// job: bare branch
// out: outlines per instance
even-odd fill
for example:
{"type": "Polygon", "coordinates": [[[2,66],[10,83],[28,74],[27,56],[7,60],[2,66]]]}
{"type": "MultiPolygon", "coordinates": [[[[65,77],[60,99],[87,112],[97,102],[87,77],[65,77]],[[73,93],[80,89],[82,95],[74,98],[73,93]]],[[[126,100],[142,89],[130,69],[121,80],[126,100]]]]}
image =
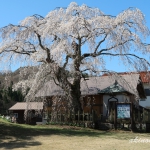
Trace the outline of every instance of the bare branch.
{"type": "MultiPolygon", "coordinates": [[[[123,42],[113,46],[109,48],[103,49],[96,53],[97,52],[90,53],[86,53],[82,55],[82,60],[87,57],[96,57],[104,54],[102,52],[111,50],[121,45],[123,45],[128,42],[131,41],[135,41],[133,39],[129,39],[129,40],[123,42]]],[[[102,39],[105,40],[105,39],[106,38],[102,39]]],[[[97,47],[99,45],[98,43],[97,47]]]]}
{"type": "Polygon", "coordinates": [[[66,66],[68,63],[69,58],[71,58],[68,54],[66,57],[66,60],[63,66],[63,68],[66,68],[66,66]]]}
{"type": "Polygon", "coordinates": [[[105,55],[114,56],[131,56],[144,61],[145,62],[149,65],[150,65],[150,63],[144,58],[138,56],[134,54],[130,54],[126,53],[127,54],[120,54],[106,53],[101,53],[101,55],[105,55]]]}
{"type": "Polygon", "coordinates": [[[107,38],[107,34],[106,34],[103,39],[103,40],[100,41],[97,45],[94,51],[94,53],[96,53],[99,47],[106,39],[107,38]]]}

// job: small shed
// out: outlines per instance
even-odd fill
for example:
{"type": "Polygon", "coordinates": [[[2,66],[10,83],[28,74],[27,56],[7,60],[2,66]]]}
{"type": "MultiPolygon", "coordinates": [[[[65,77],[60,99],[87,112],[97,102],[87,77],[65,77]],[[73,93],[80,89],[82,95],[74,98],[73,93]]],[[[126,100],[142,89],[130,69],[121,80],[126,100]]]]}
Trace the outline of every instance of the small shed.
{"type": "Polygon", "coordinates": [[[31,113],[28,113],[28,118],[32,118],[29,120],[33,121],[31,120],[35,120],[35,122],[42,122],[42,116],[43,106],[43,102],[18,102],[10,108],[9,109],[9,110],[13,115],[16,119],[16,122],[20,123],[24,123],[25,119],[25,111],[27,110],[31,113]]]}

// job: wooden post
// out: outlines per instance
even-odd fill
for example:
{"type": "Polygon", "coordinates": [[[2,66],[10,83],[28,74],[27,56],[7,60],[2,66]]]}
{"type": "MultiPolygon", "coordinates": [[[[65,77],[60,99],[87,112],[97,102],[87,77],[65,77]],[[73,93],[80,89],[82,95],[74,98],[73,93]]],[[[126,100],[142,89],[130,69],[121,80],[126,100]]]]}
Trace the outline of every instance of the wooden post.
{"type": "Polygon", "coordinates": [[[75,121],[76,114],[74,110],[73,117],[73,121],[75,121]]]}
{"type": "Polygon", "coordinates": [[[80,112],[78,110],[78,123],[80,120],[80,112]]]}
{"type": "Polygon", "coordinates": [[[92,122],[96,121],[95,120],[95,117],[94,119],[95,115],[95,113],[92,109],[92,122]]]}
{"type": "Polygon", "coordinates": [[[133,102],[131,102],[130,107],[131,120],[131,129],[133,132],[133,121],[134,123],[133,118],[133,102]]]}
{"type": "Polygon", "coordinates": [[[139,124],[141,120],[140,119],[140,110],[138,108],[138,122],[139,124]]]}
{"type": "Polygon", "coordinates": [[[148,111],[148,121],[150,124],[150,111],[148,111]]]}
{"type": "Polygon", "coordinates": [[[87,121],[89,121],[89,113],[87,113],[87,121]]]}
{"type": "Polygon", "coordinates": [[[117,105],[115,101],[114,104],[115,102],[114,115],[114,127],[116,131],[117,128],[117,105]]]}
{"type": "Polygon", "coordinates": [[[67,119],[70,123],[71,117],[71,112],[69,110],[68,114],[69,112],[68,119],[67,119]]]}
{"type": "Polygon", "coordinates": [[[61,117],[62,117],[61,112],[60,110],[60,123],[62,122],[62,118],[61,117]]]}
{"type": "Polygon", "coordinates": [[[49,123],[51,121],[52,117],[51,111],[49,114],[49,123]]]}
{"type": "Polygon", "coordinates": [[[58,110],[56,113],[56,122],[58,122],[58,110]]]}
{"type": "Polygon", "coordinates": [[[83,111],[83,123],[84,121],[84,109],[83,111]]]}

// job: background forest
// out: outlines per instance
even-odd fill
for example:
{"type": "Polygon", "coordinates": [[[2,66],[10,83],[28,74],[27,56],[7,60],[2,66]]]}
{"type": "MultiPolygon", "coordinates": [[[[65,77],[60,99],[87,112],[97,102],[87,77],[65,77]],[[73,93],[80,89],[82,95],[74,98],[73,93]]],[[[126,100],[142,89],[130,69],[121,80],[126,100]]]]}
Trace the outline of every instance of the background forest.
{"type": "MultiPolygon", "coordinates": [[[[22,88],[16,89],[13,88],[15,84],[16,84],[20,81],[27,81],[29,76],[34,74],[36,72],[33,72],[33,67],[27,67],[29,68],[24,67],[23,69],[23,67],[13,72],[10,71],[6,73],[6,72],[1,71],[0,74],[0,113],[1,115],[5,115],[8,114],[8,109],[17,102],[21,102],[25,100],[24,99],[29,90],[29,88],[26,89],[25,93],[22,92],[22,88]],[[25,69],[26,69],[26,74],[22,75],[19,74],[25,69]]],[[[34,71],[36,70],[35,68],[34,71]]]]}

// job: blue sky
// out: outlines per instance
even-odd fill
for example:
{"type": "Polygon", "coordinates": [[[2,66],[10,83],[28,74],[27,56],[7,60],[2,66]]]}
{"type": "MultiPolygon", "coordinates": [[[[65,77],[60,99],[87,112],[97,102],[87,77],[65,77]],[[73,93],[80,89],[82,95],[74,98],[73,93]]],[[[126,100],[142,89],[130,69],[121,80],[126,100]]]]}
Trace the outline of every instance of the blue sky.
{"type": "MultiPolygon", "coordinates": [[[[19,24],[17,23],[25,18],[25,17],[30,16],[35,14],[39,14],[43,16],[44,16],[50,11],[56,8],[57,7],[66,7],[70,4],[71,0],[23,0],[1,0],[0,7],[0,28],[9,24],[10,23],[15,24],[19,24]]],[[[77,0],[74,2],[76,2],[80,5],[85,4],[91,7],[97,7],[103,12],[106,14],[115,15],[130,7],[136,7],[140,9],[145,15],[146,21],[147,21],[147,25],[150,29],[150,10],[149,6],[150,4],[149,0],[77,0]]],[[[113,62],[108,64],[108,68],[113,69],[111,68],[115,68],[115,71],[125,71],[124,66],[120,66],[115,61],[113,62]]],[[[11,69],[13,70],[17,69],[18,66],[13,67],[12,65],[11,69]]],[[[150,37],[146,42],[150,43],[150,37]]]]}

